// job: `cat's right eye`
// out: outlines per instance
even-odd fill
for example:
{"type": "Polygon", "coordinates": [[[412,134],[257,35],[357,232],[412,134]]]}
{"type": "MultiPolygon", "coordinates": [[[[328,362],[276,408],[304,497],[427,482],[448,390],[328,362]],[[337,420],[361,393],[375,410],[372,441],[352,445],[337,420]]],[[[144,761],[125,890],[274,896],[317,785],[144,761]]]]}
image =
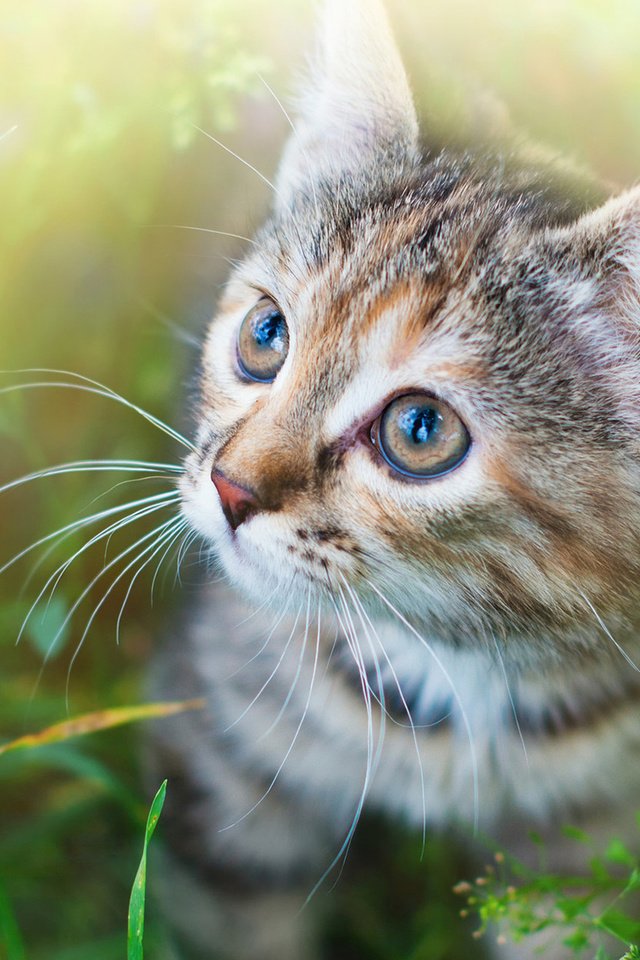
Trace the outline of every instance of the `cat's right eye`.
{"type": "Polygon", "coordinates": [[[371,440],[386,462],[400,474],[415,479],[429,479],[444,475],[459,466],[466,457],[471,445],[471,438],[464,424],[452,408],[429,394],[415,393],[398,397],[389,404],[371,427],[371,440]]]}
{"type": "Polygon", "coordinates": [[[289,335],[285,318],[277,305],[270,299],[265,297],[256,304],[245,317],[240,327],[237,342],[237,360],[240,371],[246,378],[258,382],[269,383],[273,381],[285,361],[289,347],[289,335]]]}

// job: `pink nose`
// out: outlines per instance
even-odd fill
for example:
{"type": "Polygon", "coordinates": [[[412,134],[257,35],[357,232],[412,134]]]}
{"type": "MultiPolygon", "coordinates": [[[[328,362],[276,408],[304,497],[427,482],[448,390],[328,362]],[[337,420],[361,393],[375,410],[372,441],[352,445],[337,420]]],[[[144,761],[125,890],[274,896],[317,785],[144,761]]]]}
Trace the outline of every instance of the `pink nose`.
{"type": "Polygon", "coordinates": [[[214,469],[211,474],[211,478],[216,488],[220,498],[222,509],[231,528],[235,530],[251,515],[259,509],[259,503],[255,495],[250,491],[227,479],[220,473],[214,469]]]}

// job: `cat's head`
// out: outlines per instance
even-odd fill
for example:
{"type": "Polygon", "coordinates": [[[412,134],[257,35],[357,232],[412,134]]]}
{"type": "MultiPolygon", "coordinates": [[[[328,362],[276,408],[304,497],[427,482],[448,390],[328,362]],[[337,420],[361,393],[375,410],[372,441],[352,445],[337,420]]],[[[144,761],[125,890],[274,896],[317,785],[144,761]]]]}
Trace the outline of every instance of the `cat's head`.
{"type": "Polygon", "coordinates": [[[258,599],[273,594],[298,606],[308,594],[353,591],[382,610],[386,599],[433,638],[465,646],[485,645],[497,633],[519,657],[606,647],[597,616],[620,628],[638,591],[640,514],[640,372],[638,325],[640,318],[640,191],[630,192],[589,213],[590,200],[562,187],[555,168],[503,156],[452,155],[422,147],[409,86],[382,9],[371,0],[332,0],[326,5],[321,60],[280,166],[272,216],[231,278],[204,345],[197,445],[183,484],[184,512],[211,543],[229,579],[258,599]]]}

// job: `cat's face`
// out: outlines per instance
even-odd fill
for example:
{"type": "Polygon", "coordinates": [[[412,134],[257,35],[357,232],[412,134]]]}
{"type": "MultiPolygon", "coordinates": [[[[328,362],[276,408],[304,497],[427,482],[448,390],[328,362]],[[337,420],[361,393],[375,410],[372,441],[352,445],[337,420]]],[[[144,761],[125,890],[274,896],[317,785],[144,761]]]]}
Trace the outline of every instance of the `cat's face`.
{"type": "MultiPolygon", "coordinates": [[[[496,633],[512,640],[521,657],[594,645],[594,608],[623,622],[637,577],[638,472],[636,342],[629,306],[638,291],[622,250],[608,243],[614,227],[621,230],[639,201],[632,196],[570,226],[571,205],[540,193],[540,173],[506,172],[503,164],[420,157],[406,81],[381,15],[368,25],[359,67],[350,77],[327,74],[324,90],[288,147],[278,185],[275,214],[231,279],[205,342],[197,454],[190,457],[183,487],[185,513],[209,540],[231,580],[259,600],[273,594],[298,606],[308,594],[353,591],[383,609],[382,595],[433,638],[462,645],[482,645],[496,633]],[[336,83],[353,96],[353,114],[331,115],[336,83]],[[371,100],[371,60],[386,65],[387,77],[378,77],[380,100],[371,100]],[[623,291],[625,309],[613,302],[623,291]]],[[[358,4],[353,2],[332,16],[357,17],[358,4]]]]}

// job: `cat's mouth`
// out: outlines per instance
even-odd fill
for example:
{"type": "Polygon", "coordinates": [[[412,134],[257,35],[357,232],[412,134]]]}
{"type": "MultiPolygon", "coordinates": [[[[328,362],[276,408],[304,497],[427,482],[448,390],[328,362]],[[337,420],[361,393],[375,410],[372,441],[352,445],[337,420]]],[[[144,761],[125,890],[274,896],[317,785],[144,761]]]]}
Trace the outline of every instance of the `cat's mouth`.
{"type": "Polygon", "coordinates": [[[263,595],[267,590],[291,592],[297,597],[300,589],[317,588],[330,593],[341,581],[353,578],[357,549],[349,534],[334,524],[326,522],[304,522],[276,514],[258,513],[235,527],[229,523],[221,502],[208,478],[184,477],[181,486],[183,515],[210,546],[215,557],[236,584],[254,594],[263,595]]]}

